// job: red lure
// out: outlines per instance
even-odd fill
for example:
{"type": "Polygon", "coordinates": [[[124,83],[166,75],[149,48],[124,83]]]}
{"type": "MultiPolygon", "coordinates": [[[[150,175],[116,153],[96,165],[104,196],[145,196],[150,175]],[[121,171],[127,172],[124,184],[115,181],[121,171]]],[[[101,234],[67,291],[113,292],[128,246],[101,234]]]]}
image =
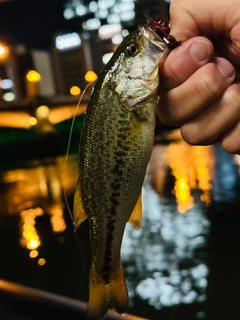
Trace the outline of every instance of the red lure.
{"type": "Polygon", "coordinates": [[[171,34],[170,36],[170,30],[169,21],[168,19],[158,18],[153,18],[149,23],[149,27],[161,37],[168,47],[168,48],[172,50],[173,49],[180,45],[180,41],[179,43],[171,34]]]}

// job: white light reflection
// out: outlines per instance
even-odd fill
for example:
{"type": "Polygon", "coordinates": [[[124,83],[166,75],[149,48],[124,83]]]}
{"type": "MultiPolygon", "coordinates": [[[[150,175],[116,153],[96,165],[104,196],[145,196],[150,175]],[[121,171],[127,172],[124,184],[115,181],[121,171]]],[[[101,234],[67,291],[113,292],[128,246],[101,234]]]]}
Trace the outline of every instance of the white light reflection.
{"type": "Polygon", "coordinates": [[[95,30],[99,29],[101,25],[101,21],[97,18],[92,18],[90,19],[89,19],[85,22],[83,22],[83,28],[86,30],[95,30]]]}
{"type": "Polygon", "coordinates": [[[15,100],[15,94],[12,92],[6,92],[8,93],[4,93],[3,96],[3,100],[7,101],[5,102],[10,102],[14,100],[15,100]]]}
{"type": "Polygon", "coordinates": [[[131,225],[127,225],[124,236],[122,247],[122,259],[125,270],[130,297],[137,297],[145,301],[157,310],[167,307],[183,304],[201,303],[206,300],[206,293],[208,282],[208,267],[203,257],[198,254],[198,249],[206,246],[207,237],[209,233],[209,228],[210,224],[203,211],[204,204],[200,202],[196,204],[185,214],[180,214],[177,208],[177,204],[175,198],[162,199],[152,187],[152,175],[154,171],[150,168],[145,180],[143,190],[143,220],[142,229],[138,231],[134,230],[131,225]],[[135,280],[134,275],[138,274],[139,280],[135,280]]]}
{"type": "Polygon", "coordinates": [[[123,38],[122,34],[119,33],[115,34],[112,38],[112,42],[114,45],[118,45],[122,42],[123,38]]]}
{"type": "Polygon", "coordinates": [[[57,49],[61,50],[68,49],[73,47],[77,47],[81,45],[81,39],[79,35],[75,32],[67,34],[57,36],[55,42],[55,46],[56,44],[57,49]]]}
{"type": "Polygon", "coordinates": [[[89,10],[92,12],[96,12],[98,8],[97,2],[95,1],[91,1],[89,4],[89,10]]]}
{"type": "Polygon", "coordinates": [[[70,8],[66,8],[63,13],[65,19],[68,20],[72,19],[75,15],[75,14],[74,10],[70,8]]]}
{"type": "Polygon", "coordinates": [[[236,161],[237,157],[234,158],[234,156],[228,153],[223,149],[221,145],[216,145],[214,149],[215,154],[217,160],[215,166],[215,173],[213,181],[212,199],[216,202],[225,202],[225,203],[238,200],[239,194],[237,188],[239,181],[239,169],[236,161]]]}
{"type": "Polygon", "coordinates": [[[76,7],[76,11],[77,15],[82,16],[86,14],[87,13],[87,9],[86,6],[85,6],[82,4],[78,4],[76,7]]]}
{"type": "Polygon", "coordinates": [[[108,25],[104,25],[99,28],[98,33],[100,39],[105,40],[103,39],[108,39],[112,38],[115,34],[120,33],[121,33],[122,29],[122,26],[119,24],[110,24],[112,25],[106,24],[108,25]]]}
{"type": "Polygon", "coordinates": [[[121,21],[120,16],[118,14],[112,13],[113,14],[109,14],[107,17],[107,22],[110,24],[120,23],[121,21]]]}
{"type": "Polygon", "coordinates": [[[121,13],[120,16],[122,21],[126,21],[133,20],[135,17],[135,12],[132,10],[128,11],[126,11],[121,13]]]}
{"type": "Polygon", "coordinates": [[[134,8],[134,3],[131,1],[127,2],[121,2],[119,8],[121,12],[125,12],[127,11],[134,10],[135,6],[134,8]]]}
{"type": "Polygon", "coordinates": [[[0,81],[0,85],[2,89],[11,89],[13,86],[13,81],[10,79],[4,79],[0,81]]]}
{"type": "Polygon", "coordinates": [[[107,53],[103,55],[102,60],[103,64],[107,64],[108,62],[111,58],[113,54],[113,52],[109,52],[111,53],[107,53]]]}
{"type": "Polygon", "coordinates": [[[106,19],[108,15],[108,10],[100,9],[102,10],[100,10],[96,13],[96,17],[102,19],[106,19]]]}

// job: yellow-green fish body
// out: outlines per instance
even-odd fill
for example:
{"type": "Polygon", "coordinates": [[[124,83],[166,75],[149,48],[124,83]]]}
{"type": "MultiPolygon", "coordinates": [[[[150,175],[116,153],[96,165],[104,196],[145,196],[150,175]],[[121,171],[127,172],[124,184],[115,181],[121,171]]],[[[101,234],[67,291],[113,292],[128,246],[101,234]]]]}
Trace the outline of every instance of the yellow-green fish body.
{"type": "Polygon", "coordinates": [[[126,223],[130,221],[137,230],[141,225],[141,190],[153,143],[155,123],[155,109],[157,101],[157,96],[156,92],[159,84],[158,69],[165,59],[169,51],[161,38],[157,35],[146,25],[142,25],[134,32],[126,37],[100,75],[94,87],[84,120],[81,136],[80,146],[79,178],[74,201],[74,217],[76,229],[85,219],[89,218],[92,253],[92,262],[89,283],[89,302],[88,306],[89,318],[93,320],[102,319],[106,313],[108,308],[114,308],[120,313],[127,312],[128,298],[120,256],[121,243],[126,223]]]}

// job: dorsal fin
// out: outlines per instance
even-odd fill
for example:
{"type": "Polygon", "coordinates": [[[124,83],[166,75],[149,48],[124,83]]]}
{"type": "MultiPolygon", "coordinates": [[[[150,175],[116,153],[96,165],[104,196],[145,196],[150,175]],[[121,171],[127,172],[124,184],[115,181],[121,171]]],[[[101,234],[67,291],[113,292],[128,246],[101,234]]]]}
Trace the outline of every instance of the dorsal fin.
{"type": "Polygon", "coordinates": [[[73,212],[74,224],[75,228],[78,228],[88,217],[84,209],[82,200],[81,187],[79,179],[78,181],[74,196],[74,205],[73,212]]]}

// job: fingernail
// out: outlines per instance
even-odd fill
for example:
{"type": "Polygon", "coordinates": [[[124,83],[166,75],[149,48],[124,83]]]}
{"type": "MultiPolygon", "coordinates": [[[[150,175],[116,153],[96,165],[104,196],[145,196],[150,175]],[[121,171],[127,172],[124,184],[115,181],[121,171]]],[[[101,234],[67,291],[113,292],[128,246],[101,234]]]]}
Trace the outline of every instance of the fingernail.
{"type": "Polygon", "coordinates": [[[234,75],[235,73],[234,67],[232,65],[228,60],[221,58],[217,58],[215,59],[216,61],[216,65],[219,70],[224,77],[230,77],[234,75]]]}
{"type": "Polygon", "coordinates": [[[190,49],[190,53],[193,58],[198,61],[203,61],[208,59],[210,55],[210,50],[207,42],[203,41],[197,41],[193,43],[190,49]]]}

